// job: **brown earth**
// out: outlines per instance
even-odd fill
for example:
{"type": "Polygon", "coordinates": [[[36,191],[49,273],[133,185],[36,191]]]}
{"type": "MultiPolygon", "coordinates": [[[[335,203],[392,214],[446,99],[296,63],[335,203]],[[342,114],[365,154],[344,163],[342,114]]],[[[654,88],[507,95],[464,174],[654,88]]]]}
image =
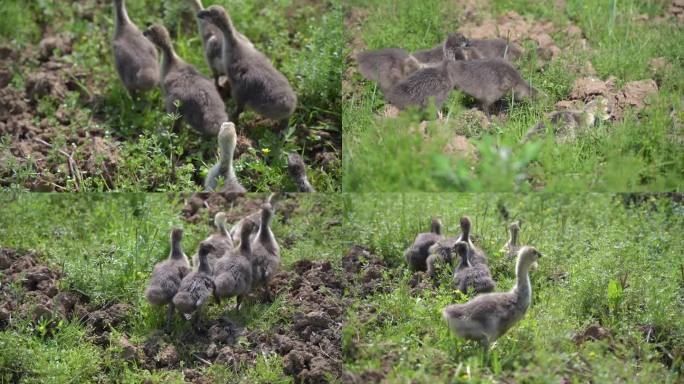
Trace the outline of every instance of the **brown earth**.
{"type": "Polygon", "coordinates": [[[559,108],[565,108],[569,106],[575,105],[574,101],[589,100],[597,96],[602,96],[608,100],[612,118],[616,120],[621,119],[626,109],[631,108],[638,112],[648,104],[648,98],[658,93],[658,87],[655,81],[651,79],[628,82],[620,89],[616,89],[616,77],[610,77],[604,81],[594,77],[583,77],[575,80],[570,96],[569,100],[560,101],[555,105],[559,108]]]}
{"type": "Polygon", "coordinates": [[[130,305],[121,303],[111,303],[101,307],[96,307],[90,304],[87,296],[74,290],[62,289],[60,283],[62,272],[57,268],[45,264],[34,251],[23,251],[7,248],[0,248],[0,271],[2,271],[0,282],[0,329],[14,325],[18,319],[27,319],[33,321],[49,321],[52,328],[58,319],[75,319],[86,324],[95,342],[104,342],[108,334],[109,328],[122,324],[133,309],[130,305]],[[13,285],[18,285],[23,289],[19,290],[13,289],[13,285]]]}

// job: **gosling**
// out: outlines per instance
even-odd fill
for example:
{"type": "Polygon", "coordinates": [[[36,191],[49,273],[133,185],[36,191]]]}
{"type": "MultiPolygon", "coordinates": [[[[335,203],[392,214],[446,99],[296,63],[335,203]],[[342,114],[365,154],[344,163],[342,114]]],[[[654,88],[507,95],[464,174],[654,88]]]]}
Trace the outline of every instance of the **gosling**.
{"type": "MultiPolygon", "coordinates": [[[[546,116],[551,126],[551,132],[558,143],[569,142],[574,140],[587,130],[592,127],[598,122],[610,119],[610,109],[606,99],[600,96],[587,103],[582,110],[571,110],[557,111],[546,116]]],[[[528,131],[521,141],[523,143],[538,135],[543,134],[546,130],[547,126],[544,121],[541,121],[528,131]]]]}
{"type": "Polygon", "coordinates": [[[205,179],[205,191],[212,191],[216,188],[219,176],[223,176],[224,182],[221,192],[231,194],[243,194],[247,192],[242,184],[238,181],[233,164],[233,158],[236,145],[237,136],[234,123],[230,122],[223,122],[218,136],[219,152],[219,160],[209,171],[205,179]]]}
{"type": "Polygon", "coordinates": [[[212,277],[212,270],[208,260],[208,254],[214,251],[214,246],[208,242],[202,242],[198,250],[199,258],[199,266],[197,270],[189,273],[185,276],[181,282],[179,290],[173,298],[173,304],[183,315],[187,320],[191,319],[194,312],[201,308],[209,296],[213,294],[215,289],[212,277]]]}
{"type": "Polygon", "coordinates": [[[306,166],[303,160],[299,154],[295,153],[289,153],[288,156],[288,171],[291,178],[297,187],[298,192],[315,192],[314,187],[310,183],[307,176],[306,170],[306,166]]]}
{"type": "Polygon", "coordinates": [[[458,241],[460,241],[460,236],[456,237],[444,237],[433,244],[428,250],[429,255],[426,261],[427,267],[427,275],[430,277],[434,277],[435,273],[435,269],[438,262],[450,264],[450,266],[453,262],[453,248],[458,241]]]}
{"type": "Polygon", "coordinates": [[[495,283],[492,278],[488,267],[484,264],[471,265],[469,260],[471,256],[471,249],[467,242],[460,241],[455,244],[454,251],[460,256],[460,263],[454,271],[453,282],[454,287],[463,293],[468,293],[470,289],[475,294],[486,293],[494,291],[495,287],[495,283]]]}
{"type": "Polygon", "coordinates": [[[261,222],[259,226],[259,230],[252,244],[253,257],[252,262],[253,284],[255,288],[261,287],[266,300],[270,302],[273,300],[269,287],[269,283],[278,271],[281,263],[280,250],[278,243],[270,227],[273,218],[274,212],[272,205],[267,202],[261,206],[261,222]]]}
{"type": "Polygon", "coordinates": [[[399,48],[387,48],[378,50],[362,52],[357,56],[358,69],[362,76],[369,80],[378,82],[381,90],[385,93],[394,86],[409,75],[422,67],[420,62],[413,56],[404,50],[399,48]]]}
{"type": "Polygon", "coordinates": [[[157,52],[153,44],[145,38],[136,25],[129,19],[125,5],[124,0],[114,0],[115,12],[115,30],[112,42],[112,51],[116,70],[131,98],[135,100],[140,93],[149,91],[159,84],[159,66],[157,60],[157,52]]]}
{"type": "Polygon", "coordinates": [[[531,303],[532,290],[529,278],[529,270],[532,264],[542,255],[534,247],[526,246],[520,249],[516,266],[516,285],[508,292],[501,292],[489,293],[478,296],[464,304],[452,304],[443,309],[443,316],[452,332],[462,338],[480,341],[485,351],[489,349],[490,344],[494,342],[523,317],[531,303]]]}
{"type": "Polygon", "coordinates": [[[519,248],[518,241],[518,237],[520,229],[520,221],[515,221],[510,224],[508,228],[509,234],[509,239],[499,252],[505,256],[505,258],[510,259],[516,256],[520,247],[519,248]]]}
{"type": "Polygon", "coordinates": [[[442,232],[442,224],[440,220],[436,218],[431,218],[431,230],[427,233],[419,233],[415,238],[413,244],[406,249],[404,253],[404,257],[407,263],[412,270],[421,271],[426,271],[428,266],[427,263],[427,259],[430,255],[430,249],[434,244],[443,239],[442,232]]]}
{"type": "Polygon", "coordinates": [[[464,59],[464,49],[467,49],[468,42],[461,34],[450,34],[441,46],[441,58],[437,63],[419,64],[419,68],[385,92],[385,96],[388,101],[400,109],[405,109],[414,105],[424,109],[432,101],[439,110],[455,86],[455,77],[450,69],[451,63],[464,59]]]}
{"type": "Polygon", "coordinates": [[[249,239],[255,225],[252,221],[245,221],[240,228],[240,245],[231,251],[216,262],[214,273],[215,296],[219,304],[222,298],[227,298],[236,297],[236,310],[239,310],[244,297],[248,295],[251,290],[253,282],[252,275],[252,248],[249,239]]]}
{"type": "Polygon", "coordinates": [[[165,328],[166,332],[169,332],[174,309],[173,299],[180,287],[181,281],[190,271],[190,266],[187,257],[182,250],[181,243],[183,232],[180,228],[172,229],[171,236],[171,250],[168,259],[158,263],[155,266],[148,286],[145,292],[145,296],[150,303],[154,305],[168,305],[168,309],[166,317],[165,328]]]}
{"type": "Polygon", "coordinates": [[[229,16],[223,7],[217,5],[213,5],[197,13],[198,18],[214,24],[223,34],[222,55],[224,68],[230,80],[232,96],[236,103],[235,121],[237,122],[246,105],[263,116],[280,122],[280,129],[281,133],[288,127],[290,117],[296,108],[297,98],[290,84],[283,74],[276,70],[268,58],[254,47],[250,41],[236,30],[229,16]]]}
{"type": "MultiPolygon", "coordinates": [[[[222,75],[226,75],[225,68],[223,65],[222,52],[223,36],[220,30],[214,25],[200,18],[197,18],[198,30],[202,40],[205,58],[213,77],[215,86],[218,90],[220,88],[219,81],[219,77],[222,75]]],[[[195,14],[204,9],[201,0],[189,0],[194,9],[195,14]]]]}
{"type": "Polygon", "coordinates": [[[489,117],[491,113],[491,106],[509,92],[513,92],[516,97],[521,98],[535,97],[538,92],[524,81],[518,71],[509,62],[499,59],[475,60],[455,60],[456,54],[454,50],[445,49],[445,57],[441,64],[424,68],[417,71],[391,89],[386,95],[386,99],[401,110],[413,106],[425,108],[432,99],[436,107],[440,108],[451,92],[455,88],[477,99],[481,104],[482,109],[489,117]]]}
{"type": "MultiPolygon", "coordinates": [[[[170,113],[179,113],[185,122],[202,135],[209,136],[216,136],[222,123],[227,122],[229,118],[225,111],[225,106],[217,90],[210,80],[202,75],[191,65],[182,60],[174,51],[168,31],[162,25],[154,25],[146,29],[143,34],[161,50],[162,54],[161,72],[162,88],[164,94],[166,110],[170,113]]],[[[180,120],[175,123],[180,125],[180,120]]]]}
{"type": "MultiPolygon", "coordinates": [[[[212,245],[212,249],[208,252],[207,257],[208,263],[213,272],[216,261],[235,247],[234,246],[232,238],[229,234],[226,227],[227,218],[225,212],[218,212],[215,216],[214,221],[214,225],[216,228],[216,232],[207,237],[202,243],[206,243],[212,245]]],[[[199,254],[195,254],[193,257],[193,267],[197,268],[200,264],[199,254]]]]}

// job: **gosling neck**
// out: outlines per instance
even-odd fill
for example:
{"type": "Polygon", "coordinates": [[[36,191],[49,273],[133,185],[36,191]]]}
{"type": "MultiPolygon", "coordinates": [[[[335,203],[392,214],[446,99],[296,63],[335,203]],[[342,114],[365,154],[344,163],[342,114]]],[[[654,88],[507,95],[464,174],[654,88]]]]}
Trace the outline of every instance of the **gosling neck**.
{"type": "Polygon", "coordinates": [[[510,233],[509,245],[512,246],[516,246],[518,241],[518,234],[517,230],[511,230],[510,233]]]}
{"type": "Polygon", "coordinates": [[[462,72],[462,66],[463,60],[443,60],[443,67],[445,71],[447,76],[448,82],[451,88],[457,86],[459,79],[459,73],[462,72]]]}
{"type": "Polygon", "coordinates": [[[199,254],[199,264],[198,271],[206,274],[210,274],[212,273],[211,268],[208,262],[208,259],[207,254],[203,252],[199,254]]]}
{"type": "Polygon", "coordinates": [[[303,192],[311,192],[313,189],[306,176],[307,175],[301,175],[297,177],[295,181],[297,185],[298,191],[303,192]]]}
{"type": "Polygon", "coordinates": [[[459,268],[466,268],[471,266],[469,260],[469,255],[470,251],[469,250],[465,250],[465,251],[458,252],[461,257],[461,262],[459,268]]]}
{"type": "Polygon", "coordinates": [[[195,13],[199,11],[204,9],[203,5],[201,1],[202,0],[193,0],[191,1],[193,9],[195,13]]]}
{"type": "Polygon", "coordinates": [[[240,235],[240,251],[245,255],[250,255],[251,253],[250,235],[252,231],[252,227],[251,225],[246,227],[243,225],[240,235]]]}
{"type": "Polygon", "coordinates": [[[239,34],[235,29],[233,24],[229,17],[227,17],[223,20],[216,24],[216,25],[222,33],[223,37],[222,42],[222,51],[224,63],[230,63],[234,61],[236,57],[240,55],[240,51],[241,43],[239,39],[239,34]]]}
{"type": "Polygon", "coordinates": [[[175,260],[179,260],[184,258],[184,254],[182,248],[180,240],[175,240],[175,238],[172,242],[171,247],[170,258],[175,260]]]}
{"type": "Polygon", "coordinates": [[[268,209],[262,209],[261,216],[261,221],[258,234],[258,237],[263,244],[267,241],[270,241],[271,237],[271,233],[270,226],[272,218],[271,211],[268,209]]]}
{"type": "Polygon", "coordinates": [[[522,260],[519,257],[516,267],[516,285],[514,290],[521,299],[520,303],[525,306],[528,305],[531,298],[531,285],[529,277],[529,273],[530,263],[522,260]]]}
{"type": "Polygon", "coordinates": [[[120,28],[132,24],[131,20],[129,18],[125,7],[124,0],[115,0],[114,4],[115,12],[115,20],[116,32],[118,33],[120,32],[120,28]]]}
{"type": "Polygon", "coordinates": [[[441,223],[438,221],[433,219],[431,227],[431,232],[438,235],[441,235],[441,223]]]}
{"type": "Polygon", "coordinates": [[[182,62],[180,58],[176,54],[172,46],[170,41],[165,41],[157,45],[160,49],[162,54],[161,65],[161,72],[163,78],[170,72],[172,68],[176,66],[182,62]]]}
{"type": "Polygon", "coordinates": [[[233,162],[233,158],[236,144],[234,140],[230,140],[221,144],[221,167],[225,172],[224,176],[227,181],[232,181],[237,180],[235,173],[233,162]]]}

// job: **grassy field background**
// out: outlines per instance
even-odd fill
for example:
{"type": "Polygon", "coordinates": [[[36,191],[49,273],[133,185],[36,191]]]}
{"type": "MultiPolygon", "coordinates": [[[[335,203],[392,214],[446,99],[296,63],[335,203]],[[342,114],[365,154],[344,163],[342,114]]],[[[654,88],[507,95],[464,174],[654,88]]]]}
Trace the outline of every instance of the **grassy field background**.
{"type": "MultiPolygon", "coordinates": [[[[112,303],[124,303],[132,309],[122,322],[106,328],[104,347],[90,322],[78,318],[60,319],[58,315],[39,321],[22,317],[18,311],[13,311],[14,320],[10,326],[0,320],[0,382],[13,382],[12,376],[28,383],[98,382],[139,383],[144,381],[164,383],[180,383],[191,380],[185,368],[197,368],[205,382],[288,382],[292,379],[283,372],[283,360],[274,352],[265,352],[243,365],[215,364],[207,366],[195,357],[203,354],[208,344],[205,333],[192,334],[191,325],[175,315],[172,333],[165,341],[178,347],[182,363],[171,367],[156,369],[120,358],[121,347],[116,341],[123,335],[135,345],[142,345],[163,327],[165,310],[151,307],[142,295],[154,264],[168,256],[170,229],[177,226],[184,228],[183,249],[190,258],[194,254],[200,241],[213,232],[209,215],[204,211],[196,225],[180,219],[184,201],[180,196],[160,194],[89,194],[85,195],[3,194],[0,198],[3,211],[0,215],[0,246],[26,251],[30,249],[40,255],[40,261],[63,273],[59,289],[81,292],[89,298],[88,307],[104,308],[112,303]]],[[[342,252],[343,231],[339,225],[342,205],[338,196],[324,194],[302,195],[283,198],[277,205],[272,228],[281,246],[282,269],[289,272],[299,260],[308,259],[318,263],[337,260],[342,252]]],[[[273,303],[265,303],[255,297],[248,300],[239,313],[234,310],[234,302],[224,301],[224,306],[210,305],[205,314],[207,321],[214,322],[225,316],[251,332],[272,335],[277,327],[290,327],[297,306],[280,294],[273,303]]],[[[1,289],[0,304],[9,294],[16,300],[29,300],[35,292],[26,292],[18,283],[1,289]]],[[[243,204],[251,200],[261,201],[264,196],[253,195],[227,211],[230,218],[253,213],[243,204]]],[[[233,348],[246,347],[250,343],[243,335],[233,348]]],[[[4,273],[10,273],[0,269],[0,282],[4,273]]]]}
{"type": "Polygon", "coordinates": [[[684,35],[675,18],[666,18],[671,1],[583,1],[577,0],[532,2],[521,0],[495,0],[479,2],[431,0],[423,2],[352,1],[346,18],[347,62],[348,68],[343,80],[344,173],[343,184],[345,191],[519,191],[543,189],[549,191],[660,191],[681,188],[684,172],[684,158],[681,154],[684,80],[682,74],[684,51],[680,42],[684,35]],[[554,30],[550,36],[561,51],[558,57],[550,61],[542,60],[536,53],[536,43],[524,40],[525,56],[515,64],[525,79],[549,97],[545,100],[515,103],[504,120],[494,120],[490,126],[482,127],[468,109],[474,105],[471,99],[456,90],[442,108],[447,123],[434,121],[434,110],[427,113],[406,112],[395,118],[381,118],[385,105],[383,95],[374,82],[364,80],[358,72],[353,58],[359,51],[398,46],[409,51],[430,48],[442,42],[447,34],[466,24],[478,24],[497,19],[514,10],[532,25],[552,22],[554,30]],[[601,81],[615,75],[618,88],[630,81],[654,79],[660,89],[641,112],[627,110],[620,121],[602,123],[573,142],[558,145],[551,139],[537,139],[525,145],[519,145],[520,137],[560,100],[567,99],[577,78],[587,76],[586,63],[591,63],[601,81]],[[465,159],[444,150],[445,146],[457,134],[467,136],[478,153],[479,160],[465,159]],[[670,66],[654,72],[649,63],[656,58],[664,58],[670,66]],[[428,119],[425,138],[418,134],[418,124],[428,119]],[[571,24],[581,29],[581,36],[570,35],[566,31],[571,24]]]}
{"type": "Polygon", "coordinates": [[[684,322],[682,318],[684,285],[684,247],[679,234],[684,223],[684,208],[667,198],[645,197],[639,203],[627,205],[621,195],[597,194],[450,194],[417,193],[347,195],[346,221],[358,235],[356,242],[368,248],[373,258],[381,260],[382,269],[375,271],[377,291],[365,295],[358,292],[343,331],[343,350],[348,369],[369,381],[381,378],[388,382],[559,382],[563,383],[606,382],[672,383],[681,381],[684,357],[684,322]],[[532,304],[524,318],[498,341],[486,362],[477,343],[461,341],[450,334],[441,315],[441,309],[457,297],[451,287],[451,268],[443,268],[438,274],[435,284],[408,271],[402,255],[418,232],[428,232],[430,217],[441,217],[448,235],[459,234],[458,219],[465,214],[472,218],[475,241],[487,254],[498,292],[508,290],[514,283],[514,262],[505,260],[498,251],[507,240],[506,223],[497,212],[499,204],[505,205],[513,219],[522,220],[520,243],[536,246],[544,255],[531,277],[533,293],[532,304]],[[600,341],[573,341],[593,324],[608,332],[600,341]]]}
{"type": "MultiPolygon", "coordinates": [[[[679,235],[684,224],[684,207],[667,196],[604,194],[385,194],[302,195],[285,197],[278,203],[273,228],[282,248],[283,269],[274,303],[266,303],[253,296],[239,313],[229,305],[209,304],[199,333],[176,315],[170,335],[162,337],[164,345],[175,345],[180,360],[167,366],[150,357],[132,361],[122,358],[121,338],[126,338],[141,352],[160,334],[165,309],[151,307],[142,295],[153,264],[168,256],[168,231],[176,225],[184,228],[183,250],[192,256],[199,242],[211,232],[211,216],[205,209],[189,222],[181,196],[160,194],[88,195],[0,194],[0,246],[25,252],[32,250],[41,263],[60,273],[59,291],[78,292],[88,298],[88,312],[125,304],[129,313],[118,323],[103,327],[92,321],[93,314],[63,318],[56,310],[51,317],[32,318],[41,300],[7,269],[0,269],[0,301],[25,303],[12,313],[12,321],[0,317],[0,380],[28,382],[142,382],[284,382],[301,381],[290,353],[277,341],[284,334],[301,344],[290,332],[301,324],[301,312],[331,311],[340,317],[310,335],[327,335],[334,330],[338,344],[326,351],[333,364],[319,366],[327,375],[313,377],[333,382],[613,382],[674,383],[681,380],[684,357],[683,342],[684,246],[679,235]],[[526,316],[494,345],[487,360],[476,343],[461,341],[449,333],[440,310],[460,297],[450,286],[451,268],[441,265],[434,281],[408,270],[401,255],[418,232],[426,231],[431,217],[441,217],[448,235],[457,235],[460,216],[472,217],[474,241],[487,253],[498,291],[508,290],[514,282],[514,264],[497,252],[507,239],[506,226],[509,220],[522,220],[521,244],[535,245],[545,255],[531,276],[534,297],[526,316]],[[222,349],[236,360],[207,357],[212,326],[228,320],[246,329],[244,334],[222,349]],[[506,222],[497,211],[503,204],[511,216],[506,222]]],[[[264,196],[251,196],[226,209],[232,221],[254,210],[264,196]]],[[[306,344],[305,349],[313,354],[320,346],[306,344]]]]}
{"type": "MultiPolygon", "coordinates": [[[[0,180],[3,188],[68,191],[183,191],[199,189],[204,173],[216,161],[217,139],[201,137],[187,126],[175,133],[172,128],[174,117],[165,113],[159,90],[151,92],[147,106],[142,111],[130,99],[113,66],[110,43],[113,32],[113,9],[111,1],[57,2],[8,0],[0,4],[0,38],[9,51],[3,51],[3,66],[7,67],[10,80],[2,95],[7,105],[7,123],[0,128],[0,180]],[[69,53],[58,52],[46,61],[40,58],[38,43],[43,37],[56,37],[68,41],[69,53]],[[45,94],[23,96],[34,73],[47,75],[54,87],[45,94]],[[52,147],[36,142],[35,137],[49,143],[52,147]],[[73,157],[72,165],[60,149],[73,157]],[[19,100],[30,96],[30,103],[24,104],[19,100]],[[22,108],[10,107],[10,102],[20,104],[22,108]]],[[[298,97],[298,105],[291,122],[291,129],[282,140],[276,136],[273,123],[249,112],[242,116],[237,128],[240,135],[236,168],[241,182],[251,191],[294,190],[295,186],[288,177],[286,152],[301,152],[309,169],[311,181],[319,191],[340,190],[341,156],[341,109],[339,93],[342,68],[342,11],[339,2],[258,1],[205,1],[205,5],[221,4],[229,11],[237,28],[250,39],[290,81],[298,97]]],[[[127,5],[130,18],[142,29],[153,23],[162,23],[170,31],[176,53],[210,77],[190,1],[164,1],[128,0],[127,5]]],[[[228,112],[235,109],[233,100],[226,99],[228,112]]]]}

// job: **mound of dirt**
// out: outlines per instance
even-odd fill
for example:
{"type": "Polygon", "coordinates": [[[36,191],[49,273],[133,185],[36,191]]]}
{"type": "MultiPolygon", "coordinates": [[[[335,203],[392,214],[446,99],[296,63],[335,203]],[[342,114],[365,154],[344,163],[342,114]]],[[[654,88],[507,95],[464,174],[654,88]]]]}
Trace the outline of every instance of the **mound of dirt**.
{"type": "Polygon", "coordinates": [[[678,22],[684,22],[684,0],[672,0],[672,4],[670,6],[667,10],[667,15],[677,19],[678,22]]]}
{"type": "Polygon", "coordinates": [[[37,254],[31,251],[23,252],[8,248],[0,248],[0,294],[0,329],[6,326],[11,326],[15,318],[28,319],[34,321],[38,321],[42,319],[49,319],[53,317],[53,310],[58,311],[57,315],[67,316],[68,305],[53,305],[54,302],[60,303],[64,300],[58,293],[58,280],[61,276],[60,272],[40,263],[37,254]],[[19,292],[13,290],[11,285],[19,286],[23,289],[19,292]]]}
{"type": "Polygon", "coordinates": [[[610,76],[606,81],[593,77],[582,77],[575,80],[570,96],[569,100],[560,101],[555,105],[559,108],[563,108],[576,105],[575,101],[584,100],[588,100],[598,96],[602,96],[607,99],[611,110],[611,116],[617,120],[621,119],[626,109],[631,108],[638,112],[646,106],[648,102],[648,97],[658,93],[658,87],[655,81],[650,79],[628,82],[620,90],[616,89],[616,78],[610,76]]]}
{"type": "MultiPolygon", "coordinates": [[[[547,60],[553,59],[560,56],[561,50],[550,35],[559,31],[551,22],[528,20],[523,17],[514,11],[509,11],[497,20],[490,18],[486,18],[480,22],[472,21],[464,23],[458,30],[467,37],[473,39],[488,39],[499,38],[506,39],[521,45],[527,40],[534,41],[538,48],[537,50],[540,57],[547,60]]],[[[567,33],[577,36],[581,36],[581,29],[576,26],[572,25],[567,29],[567,33]]]]}
{"type": "Polygon", "coordinates": [[[576,344],[581,344],[587,341],[596,341],[600,340],[609,339],[612,337],[611,332],[607,329],[603,327],[598,324],[592,324],[587,327],[582,331],[574,335],[572,339],[576,344]]]}
{"type": "Polygon", "coordinates": [[[77,92],[80,102],[86,107],[94,106],[99,98],[93,80],[86,70],[76,67],[64,56],[72,52],[72,39],[66,34],[45,36],[37,47],[29,47],[21,51],[5,46],[0,49],[0,90],[0,135],[10,135],[10,149],[1,155],[0,179],[4,185],[9,185],[13,169],[2,165],[17,164],[21,166],[30,164],[41,171],[35,180],[29,181],[25,188],[42,191],[61,190],[67,179],[74,181],[78,189],[82,178],[100,173],[111,186],[117,164],[120,160],[117,145],[104,136],[104,131],[99,129],[74,129],[73,122],[89,120],[84,110],[69,110],[67,106],[56,102],[64,99],[69,92],[77,92]],[[8,68],[16,68],[25,81],[22,89],[11,84],[12,73],[8,68]],[[52,107],[44,107],[42,101],[47,97],[54,101],[52,107]],[[66,141],[59,146],[53,142],[56,137],[63,137],[66,141]],[[55,152],[59,153],[60,161],[55,161],[55,152]],[[34,68],[34,60],[38,59],[39,65],[34,68]]]}
{"type": "Polygon", "coordinates": [[[97,307],[89,304],[89,298],[76,291],[60,289],[60,280],[63,276],[60,270],[44,263],[34,251],[20,251],[8,248],[0,248],[0,329],[11,326],[21,319],[37,322],[42,321],[48,321],[48,330],[52,331],[56,326],[59,319],[67,319],[80,321],[87,325],[94,342],[99,345],[105,346],[109,345],[109,328],[121,325],[132,311],[130,304],[114,303],[104,307],[97,307]],[[20,286],[22,290],[18,291],[11,286],[20,286]]]}

